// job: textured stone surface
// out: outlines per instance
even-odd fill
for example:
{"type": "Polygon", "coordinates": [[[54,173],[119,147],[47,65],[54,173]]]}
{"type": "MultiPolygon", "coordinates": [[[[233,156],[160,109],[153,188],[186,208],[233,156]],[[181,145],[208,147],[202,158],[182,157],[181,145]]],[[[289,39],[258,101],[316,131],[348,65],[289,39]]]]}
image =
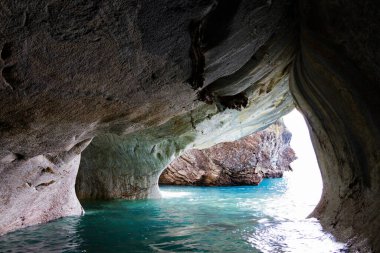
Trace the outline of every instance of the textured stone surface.
{"type": "MultiPolygon", "coordinates": [[[[253,72],[250,76],[256,80],[246,80],[244,90],[256,83],[265,91],[270,81],[268,74],[283,77],[283,71],[293,58],[295,35],[287,1],[269,3],[261,1],[237,1],[234,8],[228,8],[228,1],[215,5],[215,1],[110,1],[101,2],[97,1],[37,1],[29,2],[12,0],[1,3],[0,26],[1,72],[0,115],[1,119],[0,154],[1,159],[12,153],[22,154],[26,159],[48,152],[60,152],[68,149],[83,140],[102,133],[123,135],[153,126],[158,126],[174,116],[188,112],[203,103],[196,101],[198,94],[191,80],[196,79],[194,65],[199,65],[200,59],[192,57],[194,49],[204,61],[200,75],[204,80],[195,87],[207,87],[215,80],[237,71],[252,58],[256,62],[246,67],[249,72],[260,65],[260,73],[253,72]],[[191,34],[190,24],[205,22],[196,29],[202,29],[202,34],[191,34]],[[219,19],[210,19],[209,15],[223,17],[224,25],[214,29],[219,19]]],[[[236,83],[235,79],[228,82],[236,83]]]]}
{"type": "MultiPolygon", "coordinates": [[[[234,140],[270,124],[286,112],[291,103],[285,90],[277,94],[276,87],[285,85],[291,69],[291,91],[308,120],[319,160],[325,188],[322,200],[315,213],[325,227],[344,240],[351,239],[353,251],[358,248],[365,252],[380,252],[380,217],[379,213],[380,173],[380,133],[380,102],[378,98],[380,77],[380,55],[378,50],[380,30],[378,0],[351,1],[301,0],[296,8],[291,1],[236,0],[175,0],[120,1],[73,0],[35,1],[3,0],[0,5],[0,165],[2,189],[13,189],[12,174],[5,169],[11,167],[23,173],[28,170],[28,161],[40,161],[42,168],[45,164],[39,157],[49,154],[62,154],[83,141],[96,136],[93,147],[86,154],[87,160],[96,155],[107,154],[106,149],[114,150],[113,157],[99,158],[94,170],[105,169],[109,163],[123,164],[124,153],[131,154],[135,143],[145,148],[130,157],[139,165],[130,167],[137,171],[143,168],[158,171],[161,165],[168,164],[175,153],[171,147],[157,168],[150,165],[157,164],[156,158],[149,158],[145,165],[140,159],[146,159],[149,149],[165,140],[179,153],[182,148],[204,148],[226,139],[234,140]],[[186,124],[176,124],[178,118],[185,120],[186,124]],[[207,106],[211,107],[211,114],[197,112],[207,111],[207,106]],[[179,135],[182,145],[175,144],[179,135]],[[228,128],[228,121],[234,122],[233,127],[228,128]],[[129,138],[135,138],[135,142],[128,143],[129,138]],[[189,125],[193,129],[186,135],[189,125]],[[182,136],[192,136],[184,141],[182,136]],[[99,141],[104,147],[96,146],[99,141]]],[[[29,197],[20,192],[15,195],[21,200],[29,197]]],[[[158,178],[143,176],[152,182],[158,178]]],[[[36,209],[41,204],[37,201],[33,204],[36,209]]],[[[22,226],[15,223],[14,228],[22,226]]]]}
{"type": "MultiPolygon", "coordinates": [[[[81,169],[77,190],[80,196],[86,196],[80,188],[91,189],[89,195],[97,198],[122,197],[134,198],[156,196],[155,185],[162,169],[183,150],[189,147],[207,147],[225,139],[234,140],[271,123],[292,108],[292,101],[287,88],[288,67],[295,55],[297,34],[292,5],[285,1],[268,2],[259,0],[221,1],[208,0],[102,1],[91,0],[19,1],[7,0],[0,3],[0,171],[12,166],[27,174],[29,160],[41,161],[41,167],[46,166],[38,157],[65,153],[83,141],[95,137],[94,142],[84,154],[81,169]],[[105,187],[97,191],[91,182],[105,187]],[[230,84],[240,89],[227,90],[230,84]]],[[[13,189],[12,173],[4,173],[1,182],[4,189],[13,189]]],[[[17,191],[20,203],[30,195],[17,191]]],[[[45,203],[61,196],[53,191],[45,203]]],[[[31,207],[37,209],[40,204],[37,200],[31,207]]],[[[11,212],[15,208],[10,204],[5,208],[11,212]]],[[[27,176],[20,172],[21,181],[25,181],[27,176]]],[[[25,220],[23,226],[35,223],[25,220]]],[[[58,214],[61,206],[54,205],[58,214]]],[[[22,225],[14,223],[13,229],[22,225]]],[[[25,200],[25,208],[31,204],[25,200]]],[[[50,216],[40,221],[56,217],[50,216]]]]}
{"type": "Polygon", "coordinates": [[[262,128],[293,108],[291,98],[287,90],[287,81],[275,86],[272,91],[264,94],[253,93],[250,106],[240,110],[227,109],[220,113],[215,105],[205,105],[186,114],[175,117],[159,127],[155,127],[124,136],[119,136],[112,134],[97,136],[83,153],[76,186],[77,195],[81,199],[102,199],[123,198],[130,199],[150,197],[159,197],[158,184],[158,177],[167,165],[184,151],[189,148],[206,148],[220,142],[236,140],[262,128]],[[273,98],[273,94],[281,94],[284,100],[278,104],[273,98]]]}
{"type": "Polygon", "coordinates": [[[299,107],[306,117],[322,174],[324,186],[322,198],[313,215],[319,218],[324,228],[333,232],[339,240],[348,241],[352,252],[380,252],[380,140],[380,100],[378,99],[380,78],[380,56],[378,48],[380,40],[379,4],[375,1],[316,1],[301,1],[301,49],[295,61],[291,77],[291,90],[299,107]]]}
{"type": "Polygon", "coordinates": [[[13,162],[9,162],[4,166],[0,167],[0,177],[3,181],[0,185],[0,235],[18,228],[49,221],[49,220],[71,215],[80,215],[83,211],[81,206],[76,196],[74,188],[76,177],[80,161],[80,153],[88,144],[91,140],[87,140],[75,146],[70,151],[57,154],[50,154],[37,156],[31,159],[25,160],[17,160],[13,162]]]}
{"type": "Polygon", "coordinates": [[[159,184],[180,185],[203,185],[207,186],[238,185],[258,185],[264,177],[268,178],[283,177],[283,172],[289,170],[290,163],[296,159],[295,152],[290,148],[291,133],[287,131],[283,123],[279,121],[263,130],[233,142],[224,142],[203,150],[198,150],[194,149],[187,151],[171,163],[161,174],[159,180],[159,184]]]}

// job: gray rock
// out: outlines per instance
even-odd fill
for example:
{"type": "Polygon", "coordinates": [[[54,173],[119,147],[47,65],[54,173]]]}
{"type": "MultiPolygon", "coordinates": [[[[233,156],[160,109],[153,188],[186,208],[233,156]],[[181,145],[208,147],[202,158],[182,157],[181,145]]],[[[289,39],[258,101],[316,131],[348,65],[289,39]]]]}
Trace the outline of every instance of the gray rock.
{"type": "MultiPolygon", "coordinates": [[[[57,215],[45,216],[40,213],[39,218],[32,221],[16,222],[10,218],[17,208],[17,217],[24,217],[28,209],[39,210],[42,200],[31,202],[26,201],[34,195],[27,191],[19,191],[13,171],[18,171],[21,185],[29,185],[26,181],[31,162],[56,169],[48,163],[45,155],[61,156],[74,146],[94,137],[94,146],[89,148],[84,161],[97,160],[88,163],[95,171],[115,167],[118,175],[131,169],[133,174],[142,172],[143,185],[156,185],[157,175],[176,155],[189,148],[205,148],[222,141],[232,141],[265,127],[289,111],[292,105],[287,86],[290,72],[290,90],[309,124],[324,182],[322,200],[314,213],[320,220],[325,229],[332,231],[341,240],[350,241],[351,251],[380,252],[380,201],[378,197],[380,193],[380,106],[379,93],[380,71],[378,2],[374,0],[350,1],[313,0],[309,1],[213,0],[98,1],[86,0],[25,1],[5,0],[0,3],[0,169],[1,201],[13,200],[1,208],[1,215],[7,225],[3,232],[68,214],[63,203],[55,205],[53,200],[61,197],[60,191],[51,191],[44,200],[57,215]],[[131,152],[138,142],[141,148],[131,152]],[[158,158],[149,155],[152,149],[158,158]],[[125,154],[129,160],[125,168],[125,154]]],[[[44,188],[60,186],[59,181],[50,177],[45,183],[55,181],[44,188]]],[[[71,198],[75,198],[74,191],[66,189],[71,198]]],[[[58,166],[73,167],[69,162],[58,166]]]]}

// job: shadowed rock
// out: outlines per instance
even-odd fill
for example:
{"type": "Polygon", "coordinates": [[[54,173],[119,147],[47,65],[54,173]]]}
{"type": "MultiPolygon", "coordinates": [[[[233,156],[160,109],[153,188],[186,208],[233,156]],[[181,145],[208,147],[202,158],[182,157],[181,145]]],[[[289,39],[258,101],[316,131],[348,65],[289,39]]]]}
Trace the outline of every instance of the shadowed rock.
{"type": "MultiPolygon", "coordinates": [[[[83,156],[83,176],[91,179],[95,175],[116,175],[103,177],[106,196],[146,196],[157,184],[158,174],[182,151],[191,148],[206,148],[223,141],[233,141],[269,125],[291,110],[292,104],[288,86],[309,124],[324,183],[322,200],[314,213],[325,229],[332,231],[341,240],[350,241],[351,251],[380,252],[380,198],[380,109],[380,68],[379,61],[380,27],[378,1],[372,0],[353,1],[303,0],[299,1],[225,0],[203,0],[107,1],[75,0],[35,1],[3,0],[0,5],[0,181],[2,233],[21,227],[69,214],[80,214],[78,206],[67,212],[64,202],[55,202],[62,196],[61,191],[51,191],[40,197],[18,187],[34,184],[25,180],[37,172],[37,166],[56,169],[46,157],[57,156],[62,162],[57,167],[73,168],[78,165],[60,155],[86,140],[94,138],[83,156]],[[33,219],[28,220],[29,209],[36,211],[33,219]],[[53,215],[44,215],[47,205],[53,215]],[[124,178],[127,184],[113,184],[124,178]]],[[[58,179],[50,178],[37,183],[56,182],[43,188],[60,186],[58,179]]],[[[62,187],[73,197],[72,183],[62,187]]]]}

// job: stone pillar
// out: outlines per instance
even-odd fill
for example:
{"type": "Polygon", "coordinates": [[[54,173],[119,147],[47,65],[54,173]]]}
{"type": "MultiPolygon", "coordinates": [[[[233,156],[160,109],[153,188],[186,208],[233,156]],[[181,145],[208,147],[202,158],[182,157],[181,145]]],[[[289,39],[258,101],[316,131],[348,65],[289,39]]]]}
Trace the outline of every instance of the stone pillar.
{"type": "Polygon", "coordinates": [[[76,196],[74,187],[81,156],[80,153],[88,144],[92,140],[86,140],[81,142],[68,151],[58,154],[40,155],[26,160],[22,159],[15,159],[0,164],[0,178],[2,178],[0,186],[0,235],[13,230],[24,227],[45,222],[65,216],[76,215],[81,215],[83,210],[76,196]]]}

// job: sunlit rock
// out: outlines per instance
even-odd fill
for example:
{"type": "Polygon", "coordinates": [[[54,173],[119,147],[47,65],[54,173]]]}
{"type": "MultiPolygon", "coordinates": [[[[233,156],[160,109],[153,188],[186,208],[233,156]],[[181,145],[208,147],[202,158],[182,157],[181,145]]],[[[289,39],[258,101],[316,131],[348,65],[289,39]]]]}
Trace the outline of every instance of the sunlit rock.
{"type": "Polygon", "coordinates": [[[271,178],[282,177],[284,172],[290,170],[290,163],[296,159],[295,153],[290,146],[291,134],[285,127],[280,120],[264,130],[260,131],[236,141],[232,142],[224,142],[207,149],[201,150],[194,149],[187,151],[170,164],[163,172],[159,179],[159,184],[180,185],[204,185],[208,186],[251,185],[257,185],[261,182],[263,178],[271,178]]]}
{"type": "Polygon", "coordinates": [[[287,113],[293,108],[292,99],[287,90],[287,82],[282,82],[274,87],[272,91],[264,94],[253,93],[251,98],[249,106],[240,110],[228,109],[220,113],[215,105],[205,105],[186,114],[175,117],[159,127],[154,127],[124,136],[109,134],[97,136],[83,153],[76,186],[77,195],[81,199],[104,199],[123,198],[127,199],[146,198],[156,198],[160,196],[158,188],[158,178],[167,165],[185,150],[191,148],[207,148],[220,142],[236,140],[252,133],[268,125],[282,115],[287,113]],[[273,99],[273,94],[280,94],[283,100],[279,103],[273,99]]]}

